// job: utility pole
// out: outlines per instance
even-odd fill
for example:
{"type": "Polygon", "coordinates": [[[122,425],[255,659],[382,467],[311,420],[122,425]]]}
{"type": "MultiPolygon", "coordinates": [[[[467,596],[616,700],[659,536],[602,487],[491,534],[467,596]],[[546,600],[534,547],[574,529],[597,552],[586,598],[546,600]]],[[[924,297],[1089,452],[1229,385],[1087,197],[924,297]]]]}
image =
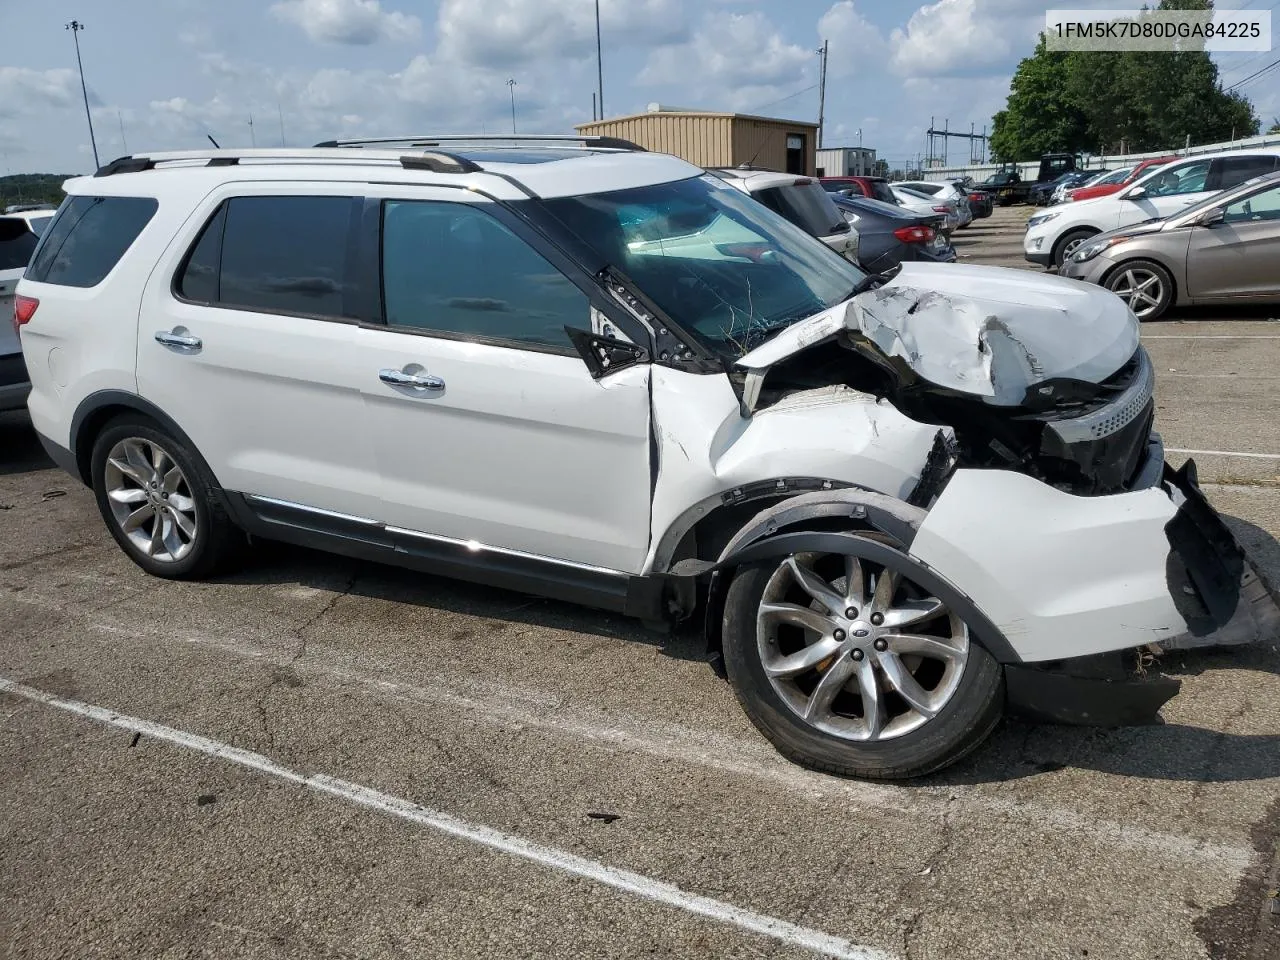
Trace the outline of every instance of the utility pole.
{"type": "Polygon", "coordinates": [[[256,147],[256,138],[254,130],[254,123],[252,113],[250,113],[249,116],[248,125],[251,137],[251,146],[256,147]]]}
{"type": "Polygon", "coordinates": [[[278,114],[279,120],[281,148],[285,147],[286,143],[282,108],[279,101],[277,101],[278,114]]]}
{"type": "Polygon", "coordinates": [[[118,109],[117,113],[123,149],[125,154],[129,153],[123,125],[122,114],[118,109]]]}
{"type": "Polygon", "coordinates": [[[509,88],[511,100],[511,106],[512,128],[513,136],[516,132],[516,118],[514,94],[514,87],[518,84],[514,78],[509,78],[507,84],[509,88]]]}
{"type": "Polygon", "coordinates": [[[96,170],[100,165],[92,123],[92,119],[87,96],[87,88],[85,82],[83,69],[78,41],[78,33],[84,29],[84,25],[76,19],[65,25],[65,29],[72,30],[82,88],[82,92],[88,124],[95,167],[96,170]]]}
{"type": "Polygon", "coordinates": [[[594,90],[592,93],[592,117],[593,121],[600,119],[597,115],[597,94],[594,90]]]}
{"type": "Polygon", "coordinates": [[[818,149],[822,148],[825,107],[825,88],[828,53],[828,42],[825,38],[822,46],[817,52],[820,56],[820,80],[819,84],[820,96],[818,123],[818,149]]]}
{"type": "Polygon", "coordinates": [[[595,8],[597,43],[598,90],[598,98],[599,118],[603,120],[604,110],[603,97],[601,23],[600,16],[599,0],[595,0],[595,8]]]}

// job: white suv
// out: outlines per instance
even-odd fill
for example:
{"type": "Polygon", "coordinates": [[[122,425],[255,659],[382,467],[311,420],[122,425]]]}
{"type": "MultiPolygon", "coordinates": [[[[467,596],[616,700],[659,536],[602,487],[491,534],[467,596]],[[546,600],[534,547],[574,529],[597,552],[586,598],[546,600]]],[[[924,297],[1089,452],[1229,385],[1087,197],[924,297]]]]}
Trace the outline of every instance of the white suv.
{"type": "Polygon", "coordinates": [[[886,779],[934,771],[978,745],[1009,705],[1043,716],[1099,722],[1150,718],[1178,685],[1126,677],[1120,652],[1157,641],[1173,647],[1249,639],[1272,628],[1280,611],[1187,469],[1168,470],[1153,425],[1152,371],[1131,312],[1102,288],[996,268],[909,263],[885,285],[725,182],[679,160],[606,142],[494,144],[411,143],[132,157],[74,181],[17,291],[22,344],[32,380],[30,415],[51,456],[93,489],[108,529],[134,563],[156,576],[194,579],[228,565],[252,535],[570,600],[669,624],[704,608],[707,638],[753,723],[787,756],[822,769],[886,779]]]}
{"type": "Polygon", "coordinates": [[[747,168],[721,168],[707,171],[748,194],[856,264],[858,252],[858,234],[819,182],[813,178],[747,168]]]}
{"type": "Polygon", "coordinates": [[[1167,217],[1213,194],[1274,170],[1280,165],[1280,148],[1256,148],[1193,156],[1151,168],[1147,174],[1116,194],[1080,201],[1072,201],[1029,218],[1024,239],[1024,255],[1027,260],[1048,267],[1060,267],[1083,241],[1096,234],[1140,222],[1167,217]]]}

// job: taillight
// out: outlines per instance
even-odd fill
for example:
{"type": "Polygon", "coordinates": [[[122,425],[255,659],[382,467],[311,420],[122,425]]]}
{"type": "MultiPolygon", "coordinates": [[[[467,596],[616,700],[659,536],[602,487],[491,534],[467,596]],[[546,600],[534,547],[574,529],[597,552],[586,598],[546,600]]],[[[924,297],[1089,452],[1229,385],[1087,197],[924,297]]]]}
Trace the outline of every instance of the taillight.
{"type": "Polygon", "coordinates": [[[932,208],[934,212],[939,213],[945,214],[949,212],[949,208],[944,205],[939,205],[932,208]]]}
{"type": "Polygon", "coordinates": [[[14,305],[12,322],[16,331],[23,325],[29,322],[34,315],[39,304],[39,299],[18,295],[14,299],[14,305]]]}
{"type": "Polygon", "coordinates": [[[934,230],[930,227],[918,225],[900,227],[894,231],[894,235],[902,242],[907,243],[927,242],[933,240],[935,236],[934,230]]]}
{"type": "Polygon", "coordinates": [[[982,198],[980,194],[974,193],[969,194],[969,200],[976,203],[981,202],[982,198]]]}

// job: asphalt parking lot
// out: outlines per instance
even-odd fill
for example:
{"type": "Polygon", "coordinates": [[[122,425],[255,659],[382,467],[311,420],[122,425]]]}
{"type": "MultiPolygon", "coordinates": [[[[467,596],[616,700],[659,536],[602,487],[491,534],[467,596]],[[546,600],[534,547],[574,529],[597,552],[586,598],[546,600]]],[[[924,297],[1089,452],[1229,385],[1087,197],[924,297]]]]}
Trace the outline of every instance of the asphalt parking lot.
{"type": "MultiPolygon", "coordinates": [[[[1156,667],[1185,681],[1159,727],[1092,731],[1008,723],[971,759],[925,782],[889,787],[812,774],[782,761],[751,728],[726,685],[705,665],[696,633],[657,636],[620,617],[289,548],[265,546],[238,576],[198,585],[151,580],[129,562],[106,533],[88,491],[50,466],[20,413],[0,416],[0,957],[600,957],[1121,958],[1260,960],[1280,957],[1280,913],[1270,895],[1280,884],[1280,653],[1276,643],[1239,652],[1165,656],[1156,667]]],[[[1273,395],[1280,373],[1280,308],[1180,312],[1143,330],[1158,371],[1159,427],[1175,462],[1194,455],[1207,492],[1275,580],[1280,573],[1280,433],[1273,395]]],[[[1023,207],[1003,209],[958,235],[961,262],[1020,266],[1023,207]]]]}

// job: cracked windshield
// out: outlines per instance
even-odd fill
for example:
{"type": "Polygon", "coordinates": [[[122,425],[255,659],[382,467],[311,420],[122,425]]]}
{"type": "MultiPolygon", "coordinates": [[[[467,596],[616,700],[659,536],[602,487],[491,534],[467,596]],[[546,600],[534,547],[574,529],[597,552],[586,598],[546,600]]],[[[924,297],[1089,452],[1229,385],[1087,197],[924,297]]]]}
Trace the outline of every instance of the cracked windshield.
{"type": "Polygon", "coordinates": [[[802,231],[751,198],[709,176],[547,202],[548,209],[613,266],[622,271],[667,314],[722,355],[736,358],[761,343],[777,330],[837,304],[853,295],[867,274],[845,258],[808,239],[802,231]]]}

